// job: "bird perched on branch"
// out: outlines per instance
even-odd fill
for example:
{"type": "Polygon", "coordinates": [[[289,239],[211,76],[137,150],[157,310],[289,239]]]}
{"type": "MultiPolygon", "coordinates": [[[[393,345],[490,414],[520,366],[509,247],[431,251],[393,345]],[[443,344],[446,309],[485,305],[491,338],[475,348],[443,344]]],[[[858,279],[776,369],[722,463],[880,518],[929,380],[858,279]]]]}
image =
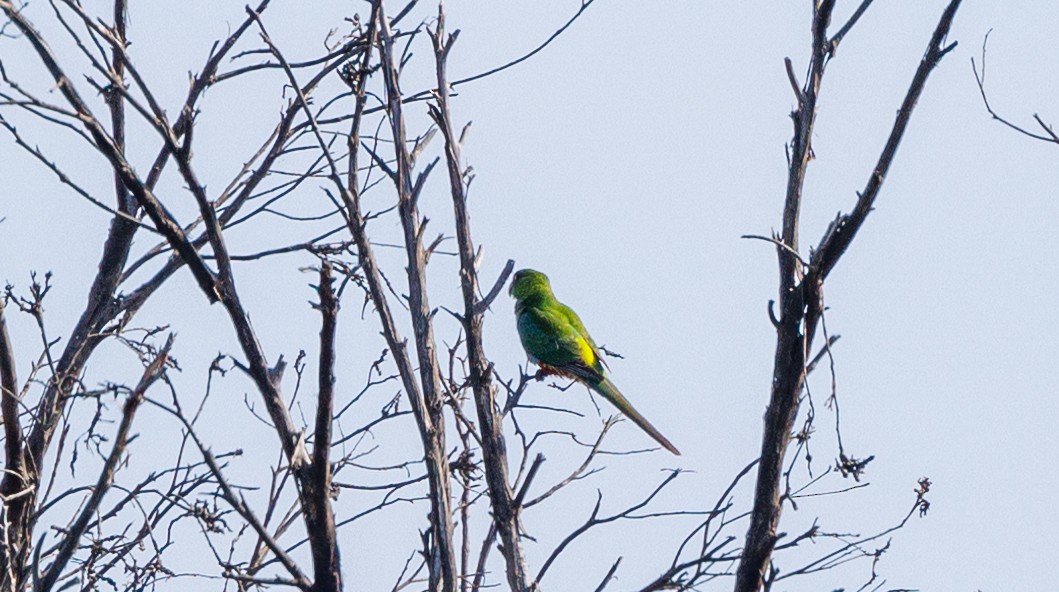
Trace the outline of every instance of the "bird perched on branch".
{"type": "Polygon", "coordinates": [[[539,365],[538,379],[551,373],[579,381],[605,398],[661,445],[674,454],[680,455],[679,450],[633,407],[606,375],[606,367],[598,347],[575,312],[555,298],[547,276],[535,270],[524,269],[515,273],[509,291],[516,301],[515,309],[521,342],[531,361],[539,365]]]}

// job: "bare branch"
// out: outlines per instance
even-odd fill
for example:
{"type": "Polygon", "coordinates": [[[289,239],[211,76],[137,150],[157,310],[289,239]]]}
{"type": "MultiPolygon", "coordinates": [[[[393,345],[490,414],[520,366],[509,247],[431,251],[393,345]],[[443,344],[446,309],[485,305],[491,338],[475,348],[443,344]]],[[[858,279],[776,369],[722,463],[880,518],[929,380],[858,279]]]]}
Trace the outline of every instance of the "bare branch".
{"type": "MultiPolygon", "coordinates": [[[[513,60],[502,65],[469,77],[452,82],[450,86],[454,87],[488,77],[517,65],[531,58],[544,49],[569,28],[587,9],[596,0],[582,0],[580,8],[575,13],[569,20],[550,35],[544,42],[529,52],[513,60]]],[[[421,94],[411,96],[408,100],[415,100],[421,97],[421,94]]]]}
{"type": "Polygon", "coordinates": [[[11,0],[0,0],[0,7],[29,41],[51,75],[59,89],[92,137],[101,153],[106,156],[126,187],[131,191],[157,228],[166,237],[173,249],[180,254],[209,300],[213,303],[219,299],[213,275],[191,244],[181,228],[148,187],[135,174],[132,167],[78,94],[41,35],[16,7],[11,0]]]}
{"type": "Polygon", "coordinates": [[[612,565],[597,588],[596,587],[595,592],[602,592],[612,580],[617,570],[621,563],[623,558],[619,556],[612,565]]]}
{"type": "Polygon", "coordinates": [[[680,470],[671,472],[652,492],[641,501],[615,514],[599,519],[599,512],[603,494],[598,494],[596,504],[588,520],[564,539],[549,556],[535,578],[535,582],[539,583],[550,567],[567,546],[587,531],[594,527],[624,518],[629,518],[632,513],[646,506],[669,484],[680,475],[680,470]]]}
{"type": "Polygon", "coordinates": [[[473,311],[475,315],[480,315],[490,308],[492,303],[497,297],[513,271],[515,264],[514,260],[509,259],[493,286],[485,296],[478,302],[477,302],[473,311]]]}
{"type": "Polygon", "coordinates": [[[1045,135],[1033,133],[1024,127],[1018,125],[999,115],[990,104],[985,89],[987,44],[991,29],[984,37],[982,45],[980,72],[972,56],[971,60],[972,68],[985,108],[993,119],[1016,131],[1033,139],[1059,144],[1059,138],[1048,125],[1044,123],[1036,113],[1033,118],[1044,131],[1045,135]]]}
{"type": "Polygon", "coordinates": [[[322,592],[329,591],[339,592],[342,588],[342,574],[333,509],[331,505],[332,473],[330,458],[334,392],[335,334],[338,306],[333,287],[332,267],[324,260],[320,269],[320,280],[317,289],[320,300],[318,307],[322,317],[320,336],[319,392],[314,436],[312,462],[308,478],[303,481],[304,495],[303,511],[314,564],[314,591],[322,592]]]}
{"type": "Polygon", "coordinates": [[[791,431],[805,382],[807,356],[823,310],[823,281],[842,255],[869,213],[907,125],[912,111],[929,75],[954,44],[942,47],[961,0],[951,0],[939,21],[900,110],[892,131],[866,190],[860,196],[852,213],[838,218],[825,234],[811,258],[809,269],[802,278],[798,270],[798,225],[805,171],[811,155],[810,144],[821,77],[832,49],[827,31],[835,1],[821,0],[814,8],[812,57],[802,103],[792,116],[795,123],[781,241],[787,248],[777,248],[780,271],[780,316],[777,328],[777,344],[770,402],[766,412],[760,464],[758,470],[753,510],[735,583],[735,592],[756,592],[761,589],[776,541],[782,506],[780,483],[784,457],[791,439],[791,431]]]}
{"type": "Polygon", "coordinates": [[[124,406],[123,414],[112,450],[106,461],[91,495],[83,507],[81,512],[65,534],[55,559],[41,577],[35,589],[47,592],[55,585],[70,558],[78,547],[89,523],[95,515],[104,496],[112,484],[117,467],[125,453],[134,416],[141,403],[147,390],[164,372],[169,359],[169,352],[173,343],[174,337],[171,333],[165,344],[151,363],[147,366],[139,383],[128,396],[124,406]]]}
{"type": "Polygon", "coordinates": [[[930,74],[948,52],[956,47],[956,42],[943,47],[942,44],[946,38],[961,0],[952,0],[939,21],[898,113],[889,137],[863,191],[859,193],[857,202],[850,214],[842,216],[828,229],[815,252],[812,260],[813,268],[812,273],[821,280],[827,277],[856,234],[871,211],[909,123],[914,109],[930,74]]]}
{"type": "Polygon", "coordinates": [[[296,563],[280,545],[248,506],[243,498],[237,494],[225,477],[213,454],[204,444],[188,420],[179,409],[175,410],[155,404],[172,414],[183,424],[187,434],[199,450],[207,466],[210,470],[220,489],[221,496],[253,529],[259,538],[288,572],[301,589],[308,591],[312,586],[311,582],[302,572],[296,563]]]}
{"type": "Polygon", "coordinates": [[[432,589],[454,592],[458,585],[456,554],[454,548],[449,469],[445,446],[445,432],[442,412],[445,389],[441,380],[435,348],[432,317],[426,290],[426,256],[422,242],[422,231],[426,222],[420,217],[417,205],[418,191],[412,177],[412,165],[408,151],[403,112],[403,97],[399,83],[398,64],[394,60],[393,35],[381,1],[374,2],[385,93],[387,116],[390,124],[395,158],[395,186],[398,196],[398,210],[403,232],[407,259],[408,303],[415,340],[425,414],[417,411],[416,415],[424,441],[428,472],[431,482],[432,550],[433,556],[428,563],[432,589]]]}
{"type": "Polygon", "coordinates": [[[831,37],[830,44],[830,52],[833,56],[844,37],[856,24],[870,6],[873,0],[863,0],[846,23],[842,26],[836,34],[831,37]]]}
{"type": "Polygon", "coordinates": [[[474,244],[471,235],[459,141],[455,136],[451,118],[446,67],[448,54],[456,40],[457,33],[446,35],[444,9],[439,5],[436,30],[428,31],[433,43],[438,89],[436,104],[431,106],[430,113],[445,139],[445,153],[455,217],[460,258],[460,275],[464,306],[462,322],[465,335],[470,377],[481,434],[482,451],[494,525],[501,538],[509,586],[514,592],[522,592],[530,587],[527,565],[519,534],[519,507],[513,500],[509,485],[507,453],[502,431],[503,417],[496,402],[496,389],[492,382],[492,371],[484,350],[482,334],[484,320],[481,314],[496,295],[514,266],[514,262],[510,260],[496,285],[482,302],[477,301],[478,281],[474,244]]]}
{"type": "Polygon", "coordinates": [[[5,302],[0,297],[0,406],[4,427],[5,475],[0,485],[4,508],[3,524],[6,544],[1,547],[6,578],[13,576],[13,570],[7,571],[10,567],[19,563],[18,558],[24,557],[28,540],[18,534],[21,530],[24,516],[24,502],[16,502],[16,496],[25,496],[30,492],[31,480],[23,463],[24,445],[22,428],[19,419],[19,406],[21,398],[17,383],[13,346],[9,336],[4,316],[5,302]]]}

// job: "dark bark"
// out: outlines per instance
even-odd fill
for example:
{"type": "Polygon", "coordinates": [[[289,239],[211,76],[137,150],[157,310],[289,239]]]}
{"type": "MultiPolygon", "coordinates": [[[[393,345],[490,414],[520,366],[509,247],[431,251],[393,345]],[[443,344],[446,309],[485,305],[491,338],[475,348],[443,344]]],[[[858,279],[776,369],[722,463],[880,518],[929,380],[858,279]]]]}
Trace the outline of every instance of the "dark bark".
{"type": "MultiPolygon", "coordinates": [[[[776,543],[782,510],[781,479],[785,454],[792,437],[792,431],[805,381],[807,356],[823,311],[823,282],[849,245],[870,211],[908,124],[911,113],[931,71],[954,45],[942,46],[961,0],[952,0],[941,17],[907,93],[889,137],[864,191],[860,195],[851,213],[839,217],[826,232],[805,269],[798,257],[798,223],[804,174],[811,155],[810,143],[820,82],[825,67],[841,37],[828,38],[827,29],[834,0],[825,0],[815,10],[813,24],[813,50],[809,78],[799,95],[798,107],[792,115],[795,125],[781,243],[777,250],[780,269],[780,311],[771,395],[764,419],[764,430],[753,508],[735,584],[735,592],[755,592],[761,589],[776,543]]],[[[849,27],[843,27],[839,34],[845,35],[849,27]]]]}
{"type": "MultiPolygon", "coordinates": [[[[485,354],[482,337],[485,311],[478,300],[479,284],[461,161],[459,140],[454,133],[449,106],[449,86],[446,74],[447,57],[459,32],[447,37],[444,27],[444,13],[439,9],[437,29],[430,33],[434,47],[438,88],[435,106],[431,106],[431,114],[445,139],[445,153],[455,217],[460,264],[460,277],[464,308],[462,322],[465,334],[470,385],[472,389],[478,418],[484,468],[494,524],[502,542],[502,553],[505,559],[508,584],[513,592],[521,592],[535,588],[527,572],[527,566],[518,531],[519,511],[508,482],[509,473],[506,446],[502,431],[502,416],[496,403],[496,388],[492,381],[492,367],[485,354]]],[[[503,284],[506,273],[498,284],[503,284]]]]}
{"type": "Polygon", "coordinates": [[[318,382],[319,388],[311,465],[304,483],[303,500],[306,527],[313,559],[314,575],[313,592],[337,592],[342,590],[342,572],[334,516],[331,500],[331,480],[332,474],[330,458],[334,393],[335,336],[338,306],[333,287],[332,268],[327,262],[323,262],[320,271],[320,282],[317,288],[320,299],[318,307],[322,318],[320,337],[319,371],[318,382]]]}

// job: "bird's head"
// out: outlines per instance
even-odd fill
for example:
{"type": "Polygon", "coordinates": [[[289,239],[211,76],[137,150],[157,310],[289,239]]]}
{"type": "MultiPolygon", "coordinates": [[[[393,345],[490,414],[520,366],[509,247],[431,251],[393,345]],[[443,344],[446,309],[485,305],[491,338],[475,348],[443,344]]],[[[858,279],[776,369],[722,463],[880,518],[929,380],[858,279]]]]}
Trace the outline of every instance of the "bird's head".
{"type": "Polygon", "coordinates": [[[550,282],[546,275],[540,272],[530,269],[522,269],[515,273],[509,289],[509,294],[518,301],[522,301],[531,300],[551,293],[550,282]]]}

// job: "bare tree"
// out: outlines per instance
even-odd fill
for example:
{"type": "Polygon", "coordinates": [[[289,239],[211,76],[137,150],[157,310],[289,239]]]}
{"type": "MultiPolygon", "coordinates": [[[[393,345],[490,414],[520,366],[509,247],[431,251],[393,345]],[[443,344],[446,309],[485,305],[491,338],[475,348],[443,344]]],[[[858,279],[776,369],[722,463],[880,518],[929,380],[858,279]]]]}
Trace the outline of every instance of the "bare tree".
{"type": "MultiPolygon", "coordinates": [[[[460,31],[447,32],[443,8],[420,15],[416,0],[396,5],[374,0],[327,38],[321,54],[294,60],[270,34],[269,0],[260,0],[209,52],[176,109],[168,109],[149,81],[172,72],[141,72],[129,38],[126,0],[100,15],[76,0],[52,0],[37,13],[15,0],[0,0],[0,122],[10,139],[73,193],[108,213],[110,225],[80,319],[62,340],[52,338],[43,307],[53,281],[50,272],[6,289],[0,310],[0,378],[5,456],[0,562],[2,590],[115,589],[140,590],[178,579],[217,579],[237,590],[280,585],[315,592],[342,590],[365,567],[342,564],[342,530],[410,507],[417,524],[392,590],[477,591],[505,582],[511,591],[539,590],[558,559],[575,553],[580,537],[606,524],[677,517],[670,559],[638,590],[698,590],[712,582],[734,580],[736,591],[767,589],[784,578],[815,575],[856,559],[870,563],[869,587],[890,535],[928,507],[929,480],[920,480],[911,509],[888,529],[868,535],[841,534],[816,527],[783,541],[779,529],[781,511],[827,478],[859,477],[868,462],[838,449],[836,469],[801,478],[787,454],[806,459],[815,412],[810,410],[799,433],[791,432],[809,392],[806,378],[823,359],[835,364],[824,322],[823,284],[871,210],[929,73],[953,47],[944,43],[960,0],[951,1],[938,23],[877,164],[850,214],[840,215],[806,258],[799,253],[798,223],[822,76],[837,47],[872,3],[864,0],[839,30],[830,31],[835,1],[814,2],[811,56],[804,84],[786,61],[796,100],[782,232],[763,239],[776,245],[781,272],[775,370],[761,449],[719,492],[676,509],[659,509],[659,498],[683,472],[674,469],[645,488],[637,501],[614,511],[600,491],[588,516],[537,556],[527,552],[523,510],[560,501],[559,492],[592,480],[604,457],[649,453],[608,449],[604,441],[617,418],[609,418],[587,442],[571,432],[525,429],[525,412],[569,413],[520,401],[536,379],[523,368],[499,368],[489,357],[482,327],[514,268],[511,260],[496,277],[483,276],[467,197],[474,176],[462,157],[466,130],[453,115],[453,89],[510,68],[537,54],[585,13],[593,0],[584,1],[562,27],[527,54],[476,76],[450,81],[446,64],[460,31]],[[315,353],[300,352],[292,364],[266,348],[251,320],[248,265],[289,266],[292,253],[310,261],[320,330],[315,353]],[[272,128],[245,130],[244,159],[218,188],[207,187],[201,165],[215,147],[195,140],[205,92],[230,87],[242,97],[279,96],[287,100],[272,128]],[[221,306],[238,351],[220,354],[205,369],[179,366],[182,344],[167,324],[140,326],[137,316],[163,287],[189,278],[207,303],[221,306]],[[270,436],[276,461],[250,475],[239,462],[246,448],[259,470],[265,443],[247,432],[238,448],[214,451],[225,435],[209,429],[204,411],[218,389],[238,389],[244,377],[251,389],[241,414],[270,436]],[[362,385],[340,383],[340,321],[371,329],[358,337],[381,353],[362,369],[362,385]],[[143,366],[135,383],[87,380],[90,364],[109,343],[133,353],[143,366]],[[140,447],[157,460],[148,471],[134,467],[135,421],[145,407],[165,417],[178,436],[140,447]],[[299,239],[245,253],[230,248],[241,230],[266,220],[299,239]],[[431,259],[452,256],[462,305],[455,311],[437,305],[428,278],[444,270],[431,259]],[[432,222],[420,209],[438,163],[446,170],[452,220],[432,222]],[[101,159],[86,172],[38,147],[38,138],[52,132],[101,159]],[[542,483],[543,444],[559,439],[582,460],[556,481],[542,483]],[[434,78],[427,88],[408,91],[402,77],[419,44],[428,44],[434,78]],[[821,538],[833,543],[802,564],[780,571],[775,554],[821,538]],[[21,312],[39,330],[40,346],[11,341],[4,310],[21,312]],[[101,199],[77,179],[101,172],[114,179],[112,199],[101,199]],[[13,75],[7,52],[32,58],[37,77],[13,75]],[[15,362],[31,350],[38,357],[20,382],[15,362]],[[177,372],[206,376],[204,389],[190,388],[177,372]],[[130,150],[129,134],[154,143],[150,152],[130,150]],[[124,400],[112,434],[109,403],[124,400]],[[312,363],[318,373],[315,389],[302,379],[312,363]],[[818,328],[826,344],[810,356],[818,328]],[[746,477],[756,471],[756,492],[748,492],[746,477]],[[395,239],[385,234],[387,222],[401,230],[395,239]],[[341,309],[359,303],[360,318],[341,309]],[[747,528],[742,546],[733,531],[747,528]]],[[[598,580],[578,585],[602,591],[614,583],[622,556],[598,580]]],[[[837,396],[829,396],[838,426],[837,396]]]]}
{"type": "MultiPolygon", "coordinates": [[[[735,589],[741,592],[759,590],[764,586],[771,556],[776,546],[784,499],[790,495],[782,490],[782,472],[800,402],[807,393],[806,378],[813,341],[819,326],[824,332],[824,282],[847,249],[872,209],[929,75],[941,60],[956,44],[943,45],[961,1],[951,0],[941,17],[897,114],[895,123],[864,189],[857,193],[857,200],[850,214],[838,214],[808,258],[799,255],[799,222],[805,173],[812,156],[811,142],[822,79],[827,65],[841,42],[872,2],[865,0],[836,33],[829,33],[835,1],[824,0],[814,3],[812,27],[812,52],[805,83],[800,85],[789,60],[787,71],[798,103],[792,115],[795,131],[789,149],[788,181],[781,232],[769,239],[776,243],[780,274],[779,299],[779,316],[772,315],[777,334],[772,390],[767,410],[752,514],[738,571],[735,589]]],[[[839,434],[839,466],[842,472],[857,476],[870,459],[859,460],[845,455],[839,434]]],[[[824,348],[829,357],[832,343],[826,342],[824,348]]]]}

